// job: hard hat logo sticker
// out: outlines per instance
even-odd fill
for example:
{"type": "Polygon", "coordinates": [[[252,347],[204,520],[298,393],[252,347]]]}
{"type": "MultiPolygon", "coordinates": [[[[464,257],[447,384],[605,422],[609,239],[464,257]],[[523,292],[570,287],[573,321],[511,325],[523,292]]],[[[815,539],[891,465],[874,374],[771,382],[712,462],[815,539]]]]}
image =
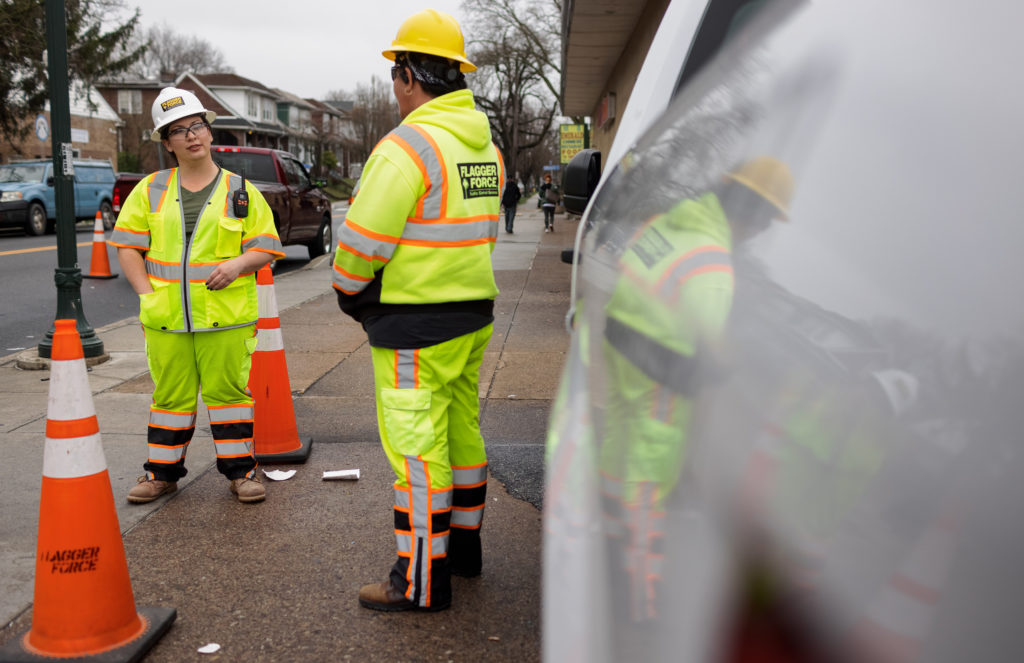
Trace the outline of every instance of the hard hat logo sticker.
{"type": "Polygon", "coordinates": [[[51,564],[51,574],[64,574],[96,571],[100,549],[99,547],[85,547],[87,548],[69,549],[50,551],[45,551],[40,554],[40,560],[51,564]]]}
{"type": "Polygon", "coordinates": [[[182,97],[178,96],[167,100],[161,103],[161,108],[165,111],[167,111],[178,106],[184,105],[184,101],[182,97]]]}

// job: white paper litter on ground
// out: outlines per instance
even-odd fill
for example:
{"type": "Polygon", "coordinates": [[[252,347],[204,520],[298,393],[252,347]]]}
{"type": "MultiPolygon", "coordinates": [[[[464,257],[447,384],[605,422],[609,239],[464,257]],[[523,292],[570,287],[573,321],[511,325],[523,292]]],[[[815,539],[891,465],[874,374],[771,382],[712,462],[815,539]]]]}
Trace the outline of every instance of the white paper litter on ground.
{"type": "Polygon", "coordinates": [[[324,471],[322,478],[324,480],[358,480],[360,477],[360,469],[349,469],[347,470],[324,471]]]}
{"type": "Polygon", "coordinates": [[[221,646],[216,643],[210,643],[199,648],[196,650],[200,653],[207,654],[214,653],[220,650],[221,646]]]}
{"type": "Polygon", "coordinates": [[[263,473],[269,478],[275,481],[281,481],[289,479],[297,473],[297,470],[269,470],[263,469],[263,473]]]}

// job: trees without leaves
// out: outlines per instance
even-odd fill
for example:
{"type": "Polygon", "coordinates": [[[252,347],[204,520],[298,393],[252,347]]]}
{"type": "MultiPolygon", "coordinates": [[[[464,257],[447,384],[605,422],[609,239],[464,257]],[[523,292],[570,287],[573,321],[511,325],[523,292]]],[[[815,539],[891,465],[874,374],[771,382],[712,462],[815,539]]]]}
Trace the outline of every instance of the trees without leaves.
{"type": "Polygon", "coordinates": [[[504,155],[508,172],[517,173],[526,181],[538,173],[543,161],[550,156],[550,137],[557,112],[560,68],[556,61],[559,53],[562,0],[464,0],[462,7],[468,16],[464,32],[469,38],[469,58],[479,67],[471,82],[478,105],[489,117],[494,140],[504,155]],[[535,150],[545,154],[529,154],[535,150]]]}
{"type": "Polygon", "coordinates": [[[377,76],[372,76],[369,84],[359,83],[354,94],[349,94],[339,90],[329,92],[327,98],[331,100],[353,100],[353,107],[350,116],[353,136],[346,136],[344,143],[351,155],[352,160],[356,162],[365,162],[373,148],[384,136],[400,122],[399,109],[394,99],[391,85],[377,76]]]}
{"type": "MultiPolygon", "coordinates": [[[[0,61],[5,64],[0,69],[0,135],[23,138],[30,128],[26,119],[44,110],[49,97],[48,75],[44,54],[46,47],[45,12],[44,3],[34,0],[4,0],[0,6],[0,61]]],[[[142,48],[122,49],[137,28],[139,13],[137,9],[125,22],[119,22],[124,6],[120,0],[65,0],[65,16],[67,33],[69,81],[89,86],[93,81],[125,72],[141,56],[142,48]]]]}
{"type": "Polygon", "coordinates": [[[193,35],[185,35],[174,32],[165,22],[147,29],[134,40],[136,46],[145,46],[145,53],[131,69],[131,73],[142,78],[158,78],[163,72],[171,73],[176,75],[189,72],[198,74],[211,73],[233,73],[233,68],[227,65],[224,54],[209,42],[193,35]]]}

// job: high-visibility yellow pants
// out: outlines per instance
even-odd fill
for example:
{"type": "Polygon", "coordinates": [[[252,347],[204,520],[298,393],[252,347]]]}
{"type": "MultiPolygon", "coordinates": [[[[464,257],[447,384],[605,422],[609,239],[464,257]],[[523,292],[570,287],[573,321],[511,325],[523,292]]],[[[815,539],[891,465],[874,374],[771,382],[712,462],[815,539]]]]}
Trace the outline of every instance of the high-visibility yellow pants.
{"type": "Polygon", "coordinates": [[[489,326],[434,346],[417,349],[372,348],[379,431],[384,449],[396,475],[394,516],[398,558],[391,571],[392,584],[419,606],[443,605],[450,601],[450,574],[479,575],[481,563],[480,533],[486,496],[487,462],[484,443],[479,426],[478,372],[494,326],[489,326]]]}
{"type": "Polygon", "coordinates": [[[174,333],[145,328],[147,360],[155,386],[148,430],[149,460],[143,465],[148,477],[168,481],[176,481],[186,475],[185,456],[195,429],[198,396],[201,388],[204,402],[208,409],[219,471],[230,479],[255,475],[256,464],[253,454],[253,401],[247,389],[252,353],[256,346],[255,325],[209,332],[174,333]]]}

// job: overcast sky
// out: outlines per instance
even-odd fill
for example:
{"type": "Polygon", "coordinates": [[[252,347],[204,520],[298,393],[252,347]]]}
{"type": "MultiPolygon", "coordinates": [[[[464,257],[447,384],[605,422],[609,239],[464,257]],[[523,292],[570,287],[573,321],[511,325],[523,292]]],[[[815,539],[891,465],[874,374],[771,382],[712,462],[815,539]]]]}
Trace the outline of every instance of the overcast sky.
{"type": "Polygon", "coordinates": [[[257,81],[271,88],[279,88],[305,98],[323,99],[329,91],[339,89],[351,91],[361,82],[369,82],[371,75],[387,77],[390,64],[380,53],[391,44],[403,19],[422,9],[433,8],[450,13],[462,23],[461,0],[254,0],[237,0],[233,2],[188,0],[126,0],[126,5],[140,8],[142,29],[165,22],[176,32],[200,37],[217,47],[237,74],[257,81]]]}

